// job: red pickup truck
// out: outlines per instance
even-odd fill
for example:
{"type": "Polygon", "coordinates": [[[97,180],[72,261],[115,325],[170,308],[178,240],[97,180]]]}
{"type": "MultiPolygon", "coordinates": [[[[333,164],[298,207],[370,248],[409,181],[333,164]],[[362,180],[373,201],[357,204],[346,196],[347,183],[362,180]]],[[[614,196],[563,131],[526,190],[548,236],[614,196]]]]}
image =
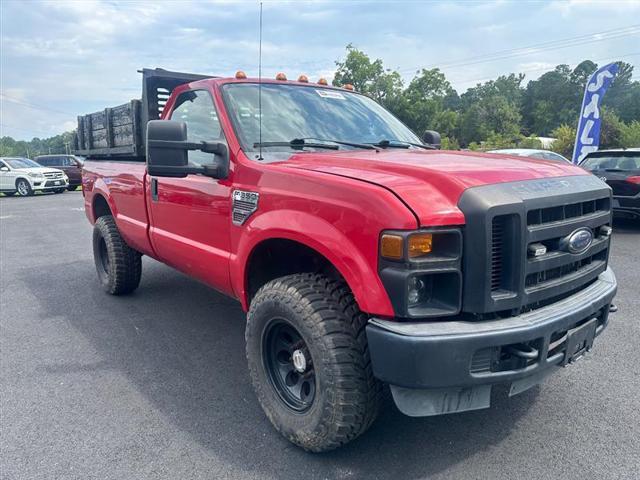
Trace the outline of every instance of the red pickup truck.
{"type": "Polygon", "coordinates": [[[301,77],[296,81],[248,79],[241,71],[233,78],[217,78],[157,70],[143,70],[143,99],[79,118],[75,153],[85,156],[83,191],[87,217],[94,226],[93,250],[100,283],[112,295],[133,293],[141,280],[142,254],[159,260],[238,300],[247,313],[246,352],[250,375],[259,401],[270,421],[287,439],[310,451],[323,451],[343,445],[368,429],[379,411],[382,386],[388,384],[397,407],[409,416],[435,415],[489,407],[492,385],[507,382],[515,395],[587,352],[607,325],[609,308],[618,286],[608,264],[612,216],[610,188],[598,178],[572,165],[513,156],[438,150],[438,134],[429,131],[422,140],[373,100],[348,88],[336,88],[301,77]]]}

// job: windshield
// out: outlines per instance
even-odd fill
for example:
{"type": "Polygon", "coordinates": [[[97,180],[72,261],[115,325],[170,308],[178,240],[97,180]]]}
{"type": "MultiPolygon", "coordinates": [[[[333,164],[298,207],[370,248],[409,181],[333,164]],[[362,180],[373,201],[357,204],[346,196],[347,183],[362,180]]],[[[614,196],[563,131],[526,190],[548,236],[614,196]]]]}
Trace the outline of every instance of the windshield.
{"type": "Polygon", "coordinates": [[[42,166],[34,161],[26,158],[12,158],[10,159],[4,159],[5,162],[14,169],[35,168],[41,168],[42,166]]]}
{"type": "MultiPolygon", "coordinates": [[[[421,144],[420,139],[389,112],[369,98],[359,94],[329,89],[291,85],[263,84],[261,96],[262,108],[262,134],[260,138],[259,116],[258,109],[259,102],[258,83],[227,84],[222,89],[225,102],[236,132],[245,151],[258,151],[258,142],[289,142],[295,139],[312,139],[316,141],[327,140],[358,143],[376,143],[382,140],[396,141],[421,144]]],[[[286,150],[286,146],[268,146],[271,150],[275,149],[286,150]]]]}
{"type": "Polygon", "coordinates": [[[640,152],[639,154],[623,155],[602,155],[592,156],[585,159],[581,166],[586,169],[591,170],[607,170],[611,169],[618,170],[640,170],[640,152]]]}

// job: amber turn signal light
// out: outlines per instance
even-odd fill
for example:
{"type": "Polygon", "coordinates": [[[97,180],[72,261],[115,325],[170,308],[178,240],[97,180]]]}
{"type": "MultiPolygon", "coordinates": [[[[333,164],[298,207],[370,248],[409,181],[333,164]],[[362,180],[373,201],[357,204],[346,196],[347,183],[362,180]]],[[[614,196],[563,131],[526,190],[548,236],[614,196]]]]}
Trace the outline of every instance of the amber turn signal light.
{"type": "Polygon", "coordinates": [[[415,258],[423,256],[431,253],[432,249],[433,236],[429,233],[422,233],[409,236],[408,247],[408,252],[409,258],[415,258]]]}
{"type": "Polygon", "coordinates": [[[400,235],[385,234],[381,236],[380,249],[380,253],[382,257],[392,259],[402,259],[403,255],[403,239],[400,235]]]}

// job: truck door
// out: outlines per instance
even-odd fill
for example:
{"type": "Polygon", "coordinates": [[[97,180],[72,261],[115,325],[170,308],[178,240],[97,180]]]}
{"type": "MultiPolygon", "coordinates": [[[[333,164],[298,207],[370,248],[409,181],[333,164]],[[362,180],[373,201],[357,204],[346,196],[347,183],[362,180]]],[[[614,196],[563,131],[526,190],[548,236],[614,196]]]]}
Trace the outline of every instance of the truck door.
{"type": "MultiPolygon", "coordinates": [[[[200,175],[189,175],[185,178],[149,177],[146,190],[150,220],[150,237],[155,251],[160,260],[226,293],[232,293],[229,276],[230,192],[230,180],[220,180],[200,175]]],[[[212,96],[207,90],[192,90],[181,93],[177,98],[169,119],[186,122],[189,141],[225,141],[212,96]]],[[[198,151],[189,151],[189,163],[196,165],[213,164],[215,155],[198,151]]]]}

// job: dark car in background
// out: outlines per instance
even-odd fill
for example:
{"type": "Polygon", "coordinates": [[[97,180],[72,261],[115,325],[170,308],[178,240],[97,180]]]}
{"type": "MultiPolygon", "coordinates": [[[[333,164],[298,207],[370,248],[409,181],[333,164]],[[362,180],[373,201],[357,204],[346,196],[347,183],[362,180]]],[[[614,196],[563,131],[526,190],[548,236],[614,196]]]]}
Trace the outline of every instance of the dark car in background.
{"type": "Polygon", "coordinates": [[[64,171],[69,179],[69,183],[68,190],[75,190],[82,182],[82,170],[83,162],[82,158],[74,155],[58,154],[52,154],[50,155],[41,155],[34,158],[34,160],[42,166],[56,168],[64,171]]]}
{"type": "Polygon", "coordinates": [[[588,154],[580,164],[581,167],[589,171],[607,183],[613,189],[613,210],[616,215],[630,217],[640,220],[640,148],[635,149],[617,150],[606,150],[598,151],[588,154]]]}

